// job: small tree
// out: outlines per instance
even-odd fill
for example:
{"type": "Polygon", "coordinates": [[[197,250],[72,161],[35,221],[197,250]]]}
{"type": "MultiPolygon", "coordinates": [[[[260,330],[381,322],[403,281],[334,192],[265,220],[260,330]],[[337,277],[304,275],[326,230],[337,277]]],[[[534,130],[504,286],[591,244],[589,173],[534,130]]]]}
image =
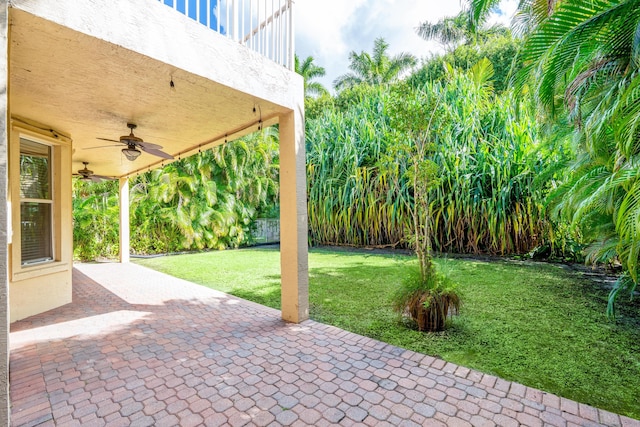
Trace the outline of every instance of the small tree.
{"type": "Polygon", "coordinates": [[[431,248],[432,232],[432,219],[429,194],[432,187],[438,184],[438,167],[430,158],[438,139],[446,135],[451,125],[446,107],[442,102],[442,93],[429,83],[419,90],[412,89],[408,84],[402,84],[395,88],[387,105],[388,114],[391,122],[394,159],[403,158],[405,162],[403,175],[413,189],[412,229],[409,234],[418,260],[419,274],[410,274],[394,296],[394,308],[399,312],[408,314],[417,324],[419,330],[435,331],[444,329],[447,316],[459,309],[460,299],[451,281],[437,272],[432,260],[431,248]]]}

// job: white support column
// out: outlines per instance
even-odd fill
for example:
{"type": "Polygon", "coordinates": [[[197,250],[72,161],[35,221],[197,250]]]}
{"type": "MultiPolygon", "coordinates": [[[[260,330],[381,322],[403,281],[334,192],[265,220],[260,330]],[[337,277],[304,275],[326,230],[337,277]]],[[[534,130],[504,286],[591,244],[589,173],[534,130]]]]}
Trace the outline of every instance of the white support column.
{"type": "Polygon", "coordinates": [[[129,211],[129,178],[119,178],[119,206],[120,210],[119,225],[119,245],[120,250],[119,257],[121,263],[128,263],[130,260],[130,234],[129,211]]]}
{"type": "Polygon", "coordinates": [[[308,273],[308,239],[306,181],[305,136],[303,109],[301,105],[300,110],[281,116],[279,121],[280,143],[280,240],[281,262],[281,303],[282,317],[285,321],[298,323],[309,319],[308,273]]]}
{"type": "Polygon", "coordinates": [[[0,3],[0,425],[10,426],[9,371],[9,279],[8,273],[9,269],[8,246],[8,208],[7,201],[8,167],[9,123],[8,74],[9,65],[8,50],[8,14],[9,2],[5,1],[0,3]]]}

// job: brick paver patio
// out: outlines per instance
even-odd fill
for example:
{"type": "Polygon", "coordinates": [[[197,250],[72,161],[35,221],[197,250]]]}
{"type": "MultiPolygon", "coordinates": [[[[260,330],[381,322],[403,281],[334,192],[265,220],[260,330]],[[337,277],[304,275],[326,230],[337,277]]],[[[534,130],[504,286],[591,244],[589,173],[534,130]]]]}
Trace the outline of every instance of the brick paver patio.
{"type": "Polygon", "coordinates": [[[280,312],[131,264],[80,264],[74,271],[74,303],[13,324],[11,335],[10,390],[13,426],[190,426],[295,425],[316,426],[337,425],[544,426],[607,425],[640,426],[640,422],[417,353],[312,321],[296,325],[283,323],[280,312]]]}

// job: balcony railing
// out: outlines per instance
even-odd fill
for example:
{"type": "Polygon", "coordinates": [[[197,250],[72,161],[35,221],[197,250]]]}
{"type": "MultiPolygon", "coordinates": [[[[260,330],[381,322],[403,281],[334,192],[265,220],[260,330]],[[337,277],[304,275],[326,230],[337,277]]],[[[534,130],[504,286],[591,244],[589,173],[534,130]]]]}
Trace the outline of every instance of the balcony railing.
{"type": "Polygon", "coordinates": [[[294,69],[294,42],[292,0],[157,0],[219,33],[258,52],[264,56],[292,70],[294,69]]]}

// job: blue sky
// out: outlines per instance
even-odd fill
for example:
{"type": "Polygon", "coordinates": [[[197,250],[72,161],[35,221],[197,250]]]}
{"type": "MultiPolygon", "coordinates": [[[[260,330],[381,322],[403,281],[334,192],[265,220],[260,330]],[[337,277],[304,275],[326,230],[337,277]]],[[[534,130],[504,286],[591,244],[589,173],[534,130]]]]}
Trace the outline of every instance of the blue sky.
{"type": "MultiPolygon", "coordinates": [[[[348,72],[348,56],[350,51],[360,52],[364,50],[371,52],[374,40],[381,36],[390,44],[389,51],[392,55],[403,51],[412,53],[420,59],[442,51],[438,43],[425,41],[416,34],[415,30],[423,21],[436,22],[443,17],[456,15],[461,9],[460,0],[298,0],[294,2],[296,33],[296,52],[302,59],[312,54],[316,64],[324,67],[328,75],[320,82],[331,89],[333,80],[340,75],[348,72]]],[[[508,24],[517,4],[517,0],[503,0],[500,5],[500,13],[494,15],[492,22],[497,21],[508,24]]]]}

